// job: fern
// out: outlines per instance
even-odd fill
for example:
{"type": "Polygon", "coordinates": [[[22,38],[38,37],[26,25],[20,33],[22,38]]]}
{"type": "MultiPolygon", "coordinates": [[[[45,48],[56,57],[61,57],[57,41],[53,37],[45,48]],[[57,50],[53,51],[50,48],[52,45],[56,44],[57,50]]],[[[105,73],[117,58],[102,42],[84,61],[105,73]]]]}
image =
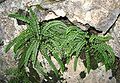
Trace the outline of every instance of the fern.
{"type": "Polygon", "coordinates": [[[34,68],[41,77],[41,73],[43,76],[48,76],[46,71],[45,70],[42,66],[42,64],[41,66],[38,60],[36,60],[36,62],[33,68],[34,68]]]}
{"type": "Polygon", "coordinates": [[[39,51],[38,52],[39,48],[39,42],[37,40],[33,48],[33,52],[31,56],[31,59],[34,66],[36,62],[37,61],[37,57],[36,57],[39,51]]]}
{"type": "Polygon", "coordinates": [[[9,17],[12,17],[23,21],[29,24],[30,23],[30,19],[28,17],[18,14],[9,14],[9,17]]]}
{"type": "Polygon", "coordinates": [[[16,68],[13,67],[11,68],[9,68],[5,70],[6,75],[9,76],[9,80],[8,81],[7,79],[8,83],[21,83],[19,82],[26,83],[33,83],[29,80],[29,76],[28,78],[26,71],[25,73],[25,69],[24,68],[21,72],[18,68],[14,67],[16,68]]]}
{"type": "Polygon", "coordinates": [[[86,63],[87,67],[86,65],[88,73],[90,72],[91,68],[90,55],[90,51],[88,46],[88,49],[86,51],[86,63]]]}
{"type": "Polygon", "coordinates": [[[44,56],[50,65],[53,69],[56,75],[57,77],[58,75],[58,71],[54,64],[51,60],[49,56],[47,51],[48,51],[45,47],[47,47],[43,45],[44,47],[43,46],[41,52],[41,53],[45,55],[44,56]]]}
{"type": "Polygon", "coordinates": [[[72,51],[77,53],[76,54],[74,61],[74,69],[75,71],[77,67],[77,63],[79,55],[86,42],[84,41],[82,41],[78,43],[76,47],[76,48],[72,51]]]}
{"type": "Polygon", "coordinates": [[[29,13],[29,17],[27,17],[17,14],[10,14],[9,16],[23,21],[26,22],[27,28],[27,29],[20,33],[19,36],[18,36],[11,41],[9,43],[6,47],[4,52],[8,52],[9,51],[11,47],[13,47],[14,53],[14,58],[18,60],[18,67],[21,69],[25,67],[28,67],[28,63],[29,64],[32,62],[33,67],[37,72],[40,76],[40,72],[43,76],[47,76],[47,73],[44,68],[37,59],[38,53],[39,52],[41,52],[44,57],[48,62],[54,72],[57,77],[59,73],[60,73],[56,67],[54,63],[51,59],[51,56],[55,56],[54,57],[60,66],[60,69],[63,73],[65,70],[65,64],[69,64],[69,62],[74,55],[74,70],[76,70],[78,61],[78,58],[82,56],[85,56],[85,60],[84,64],[89,72],[90,72],[90,70],[94,68],[94,65],[99,64],[97,63],[102,62],[104,65],[105,63],[106,70],[110,69],[114,63],[115,61],[115,55],[111,47],[105,43],[108,41],[113,37],[109,36],[99,36],[94,34],[90,34],[89,32],[82,31],[82,30],[75,26],[67,25],[65,24],[61,21],[56,20],[45,22],[43,22],[39,23],[39,22],[36,15],[32,9],[30,8],[28,9],[29,13]],[[85,52],[85,55],[82,55],[83,52],[85,52]],[[92,61],[94,58],[95,63],[92,61]]]}
{"type": "MultiPolygon", "coordinates": [[[[115,56],[113,51],[111,47],[108,45],[104,43],[100,43],[102,44],[93,45],[93,47],[95,50],[96,51],[102,55],[99,55],[99,57],[102,57],[101,60],[102,61],[104,62],[107,70],[110,69],[113,64],[114,64],[115,60],[115,56]]],[[[97,56],[97,55],[96,54],[96,56],[97,56]]]]}

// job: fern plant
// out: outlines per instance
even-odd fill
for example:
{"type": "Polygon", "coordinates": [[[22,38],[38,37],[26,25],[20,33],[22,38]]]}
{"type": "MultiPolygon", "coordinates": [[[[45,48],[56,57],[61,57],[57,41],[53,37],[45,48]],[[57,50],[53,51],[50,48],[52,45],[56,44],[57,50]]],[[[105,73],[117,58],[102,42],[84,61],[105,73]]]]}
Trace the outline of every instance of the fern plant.
{"type": "Polygon", "coordinates": [[[58,76],[59,73],[58,70],[55,65],[53,61],[52,63],[51,56],[53,56],[54,57],[60,66],[60,69],[63,73],[65,70],[65,64],[68,64],[71,59],[71,57],[75,56],[74,63],[74,70],[76,70],[78,59],[79,57],[83,56],[86,58],[85,59],[84,63],[88,71],[89,72],[92,68],[93,70],[94,65],[92,60],[94,60],[96,65],[100,62],[104,62],[102,63],[105,64],[106,70],[110,69],[111,67],[114,63],[115,56],[113,51],[111,47],[105,43],[112,37],[108,36],[100,36],[92,34],[88,33],[90,32],[83,31],[79,28],[75,26],[71,25],[67,25],[61,21],[55,20],[51,21],[47,21],[41,22],[39,23],[36,15],[30,7],[28,10],[29,11],[29,15],[28,17],[20,15],[21,14],[10,14],[9,17],[11,17],[24,21],[27,25],[27,29],[20,33],[20,35],[15,38],[11,41],[9,43],[6,47],[4,52],[8,52],[13,45],[13,50],[15,54],[14,57],[14,58],[18,60],[18,67],[21,69],[29,66],[28,64],[32,62],[33,67],[34,67],[37,72],[37,73],[41,73],[42,75],[47,76],[47,74],[44,70],[44,69],[43,65],[41,65],[37,58],[38,54],[38,52],[41,52],[44,57],[48,62],[53,70],[56,76],[58,76]]]}
{"type": "Polygon", "coordinates": [[[115,61],[115,55],[112,49],[106,42],[110,40],[113,37],[109,36],[100,36],[93,34],[92,34],[89,32],[84,32],[76,27],[77,26],[71,26],[67,29],[66,34],[67,34],[66,37],[65,42],[64,40],[63,45],[65,49],[66,55],[67,53],[66,57],[68,57],[67,62],[68,64],[70,60],[70,57],[75,56],[74,63],[74,70],[76,70],[78,59],[80,57],[85,57],[84,63],[87,68],[88,72],[92,69],[96,69],[98,67],[98,63],[100,62],[104,62],[102,63],[105,64],[106,70],[109,70],[113,65],[115,61]],[[96,66],[96,68],[93,67],[96,66]]]}
{"type": "Polygon", "coordinates": [[[18,68],[12,67],[13,68],[9,68],[5,70],[6,75],[9,77],[8,83],[31,83],[28,77],[26,72],[25,71],[25,70],[20,71],[18,68]]]}
{"type": "MultiPolygon", "coordinates": [[[[43,73],[41,74],[46,75],[46,73],[42,70],[44,70],[40,64],[37,60],[38,53],[39,51],[43,54],[44,58],[46,58],[48,62],[54,71],[57,77],[58,73],[58,71],[51,59],[49,54],[47,53],[50,51],[54,57],[58,62],[60,65],[62,72],[64,71],[64,65],[60,57],[57,52],[58,48],[58,46],[56,49],[55,45],[57,45],[56,42],[57,42],[59,38],[56,38],[59,36],[60,38],[60,35],[65,33],[66,25],[60,21],[54,21],[47,23],[46,22],[42,23],[39,24],[37,17],[34,12],[33,12],[31,8],[28,8],[30,17],[23,16],[19,14],[10,14],[9,17],[11,17],[24,21],[26,24],[27,22],[27,29],[20,33],[20,35],[15,38],[11,41],[9,43],[6,47],[5,50],[5,52],[8,52],[13,45],[14,47],[13,49],[15,54],[14,57],[15,59],[19,60],[18,66],[21,70],[23,67],[27,67],[29,62],[31,61],[35,69],[36,68],[38,72],[39,73],[43,73]]],[[[61,40],[63,39],[61,35],[61,40]]]]}

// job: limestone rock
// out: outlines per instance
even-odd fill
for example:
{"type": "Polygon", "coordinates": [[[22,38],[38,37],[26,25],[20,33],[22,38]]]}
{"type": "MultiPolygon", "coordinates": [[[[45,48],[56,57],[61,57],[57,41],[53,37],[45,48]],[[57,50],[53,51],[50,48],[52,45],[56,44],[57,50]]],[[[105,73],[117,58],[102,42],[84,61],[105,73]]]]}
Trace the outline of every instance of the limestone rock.
{"type": "MultiPolygon", "coordinates": [[[[20,34],[18,33],[26,27],[24,26],[19,26],[17,25],[15,20],[11,20],[11,18],[8,18],[8,14],[16,11],[20,8],[24,9],[26,5],[36,4],[40,3],[42,6],[43,7],[53,11],[53,12],[45,14],[38,14],[42,20],[47,20],[59,17],[60,16],[67,16],[70,21],[78,25],[79,27],[79,22],[85,24],[85,23],[89,23],[90,25],[95,27],[97,29],[103,31],[103,33],[107,31],[114,22],[119,14],[120,14],[120,0],[62,0],[61,2],[61,0],[53,2],[51,2],[47,0],[6,0],[6,1],[0,4],[0,25],[3,31],[3,36],[5,43],[9,41],[18,34],[20,34]],[[19,28],[19,27],[23,27],[24,28],[19,28]],[[51,15],[51,18],[47,18],[50,17],[51,15]],[[54,12],[55,14],[52,13],[54,12]]],[[[77,71],[73,73],[73,61],[72,59],[69,65],[68,64],[69,69],[68,70],[64,75],[68,82],[69,83],[90,83],[115,83],[115,79],[109,80],[109,78],[111,75],[111,71],[105,72],[105,70],[103,69],[98,69],[94,71],[91,71],[90,73],[84,80],[79,77],[79,73],[84,70],[85,70],[84,65],[80,62],[78,65],[78,69],[77,71]]],[[[113,48],[115,50],[117,55],[120,56],[120,48],[119,50],[120,44],[119,46],[120,38],[120,18],[119,18],[112,32],[110,33],[113,35],[114,39],[112,41],[111,39],[113,48]]],[[[13,54],[10,52],[5,57],[8,62],[9,63],[12,58],[10,56],[13,54]]],[[[84,29],[85,31],[85,28],[81,28],[84,29]]],[[[57,63],[56,65],[58,65],[57,63]]]]}
{"type": "Polygon", "coordinates": [[[115,25],[111,31],[110,31],[113,38],[113,39],[109,41],[109,43],[112,47],[118,57],[120,58],[120,15],[118,19],[119,20],[117,20],[115,25]]]}
{"type": "Polygon", "coordinates": [[[59,17],[60,16],[56,16],[53,12],[49,12],[45,17],[44,21],[45,20],[54,19],[59,17]]]}
{"type": "Polygon", "coordinates": [[[3,54],[3,53],[2,49],[4,44],[3,37],[3,31],[0,25],[0,56],[4,55],[3,54]]]}
{"type": "Polygon", "coordinates": [[[95,70],[90,72],[86,77],[87,78],[83,79],[83,82],[78,82],[81,83],[116,83],[116,81],[114,77],[112,77],[112,73],[111,70],[110,70],[106,72],[105,67],[106,66],[101,66],[95,70]]]}
{"type": "MultiPolygon", "coordinates": [[[[69,64],[65,66],[68,68],[66,72],[64,72],[63,77],[66,79],[67,83],[79,83],[79,82],[80,74],[79,76],[80,72],[85,71],[86,68],[85,67],[82,61],[83,60],[78,59],[78,62],[77,67],[75,72],[74,69],[74,58],[72,58],[69,63],[69,64]]],[[[82,80],[81,79],[81,81],[82,81],[82,80]]],[[[81,82],[80,81],[80,83],[81,83],[81,82]]]]}
{"type": "MultiPolygon", "coordinates": [[[[69,20],[73,22],[74,21],[76,20],[78,22],[84,23],[82,24],[88,23],[92,26],[93,26],[98,30],[103,31],[104,34],[111,26],[115,21],[117,17],[120,13],[120,0],[65,0],[65,1],[57,3],[58,2],[50,4],[48,3],[44,4],[46,3],[41,3],[41,6],[42,4],[44,8],[46,8],[50,9],[54,11],[61,10],[65,12],[67,17],[68,17],[69,20]]],[[[59,16],[59,12],[55,12],[57,16],[58,14],[59,16]]],[[[63,15],[62,13],[61,16],[63,15]]]]}
{"type": "MultiPolygon", "coordinates": [[[[10,7],[13,8],[19,8],[26,9],[26,6],[34,5],[36,4],[40,4],[43,8],[47,8],[53,11],[54,11],[55,15],[51,13],[47,14],[47,17],[44,15],[40,15],[40,17],[42,16],[42,20],[48,20],[54,18],[56,18],[60,16],[67,16],[70,21],[74,23],[78,26],[80,26],[79,23],[79,22],[84,24],[88,23],[92,26],[93,26],[98,30],[103,31],[104,34],[113,24],[120,13],[120,0],[57,0],[53,1],[49,0],[21,0],[17,2],[17,0],[14,1],[11,2],[11,3],[7,3],[7,1],[5,1],[8,5],[10,4],[10,7]],[[51,16],[48,15],[52,14],[51,15],[51,16]]],[[[84,30],[88,29],[86,27],[86,29],[81,27],[84,30]]],[[[4,7],[0,9],[4,9],[6,8],[4,7]]],[[[7,8],[5,9],[9,10],[9,8],[7,8]]],[[[0,10],[1,11],[3,10],[0,10]]]]}

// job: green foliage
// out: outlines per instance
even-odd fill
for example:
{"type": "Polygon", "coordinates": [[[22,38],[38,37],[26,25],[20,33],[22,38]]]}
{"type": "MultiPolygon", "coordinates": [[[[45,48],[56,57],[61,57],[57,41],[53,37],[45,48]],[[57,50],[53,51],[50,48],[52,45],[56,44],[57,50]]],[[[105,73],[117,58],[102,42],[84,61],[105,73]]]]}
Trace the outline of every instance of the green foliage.
{"type": "Polygon", "coordinates": [[[9,75],[10,80],[9,78],[8,83],[31,83],[28,77],[26,72],[25,71],[25,70],[20,71],[18,68],[10,68],[5,71],[5,72],[8,77],[9,75]]]}
{"type": "MultiPolygon", "coordinates": [[[[38,73],[42,73],[42,75],[47,76],[47,75],[44,70],[43,65],[40,65],[40,62],[37,60],[38,52],[41,52],[44,57],[48,62],[53,70],[56,76],[58,76],[59,72],[54,63],[53,61],[52,63],[51,56],[53,56],[54,57],[60,66],[62,72],[66,71],[65,70],[65,64],[68,64],[72,56],[73,57],[74,55],[74,70],[76,70],[77,66],[78,58],[82,56],[85,56],[85,60],[84,63],[89,73],[91,69],[94,69],[94,66],[101,62],[105,65],[106,69],[106,70],[110,69],[112,65],[113,65],[115,60],[115,56],[113,51],[111,47],[105,43],[111,39],[111,36],[100,36],[83,31],[77,27],[75,26],[67,25],[60,21],[56,20],[45,22],[43,22],[39,23],[36,14],[31,10],[33,9],[29,8],[29,17],[22,16],[18,14],[10,14],[9,16],[23,21],[26,22],[27,26],[27,29],[20,33],[20,35],[15,38],[6,46],[5,51],[6,52],[8,52],[13,45],[14,54],[15,52],[14,58],[18,60],[18,66],[21,70],[23,67],[27,67],[31,61],[33,66],[37,72],[38,73]],[[82,54],[85,53],[85,55],[82,54]],[[95,61],[94,63],[92,62],[95,61]]],[[[95,70],[97,68],[96,66],[95,70]]]]}

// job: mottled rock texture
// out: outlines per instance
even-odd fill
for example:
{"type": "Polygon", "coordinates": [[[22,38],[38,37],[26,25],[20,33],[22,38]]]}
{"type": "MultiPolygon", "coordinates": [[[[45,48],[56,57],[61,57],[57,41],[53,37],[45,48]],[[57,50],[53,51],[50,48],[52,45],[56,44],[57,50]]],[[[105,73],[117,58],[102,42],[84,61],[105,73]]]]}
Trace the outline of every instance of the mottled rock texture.
{"type": "Polygon", "coordinates": [[[55,15],[62,16],[64,15],[62,14],[66,13],[66,15],[70,21],[75,22],[73,21],[84,23],[82,24],[88,23],[92,26],[93,26],[98,30],[103,31],[104,34],[109,28],[110,28],[117,18],[120,13],[120,0],[65,0],[63,1],[54,3],[50,2],[53,4],[48,3],[44,4],[45,3],[40,3],[44,6],[42,7],[48,8],[52,10],[57,14],[55,15]],[[64,10],[64,13],[59,14],[61,12],[56,12],[57,10],[61,10],[63,12],[64,10]]]}
{"type": "Polygon", "coordinates": [[[120,58],[120,16],[119,16],[116,22],[112,28],[110,32],[111,36],[112,34],[113,39],[109,41],[110,44],[114,50],[117,56],[120,58]]]}
{"type": "MultiPolygon", "coordinates": [[[[9,13],[17,11],[19,8],[26,9],[25,5],[26,6],[37,4],[42,4],[40,5],[44,8],[49,8],[47,9],[51,12],[43,12],[35,10],[41,21],[42,20],[47,20],[56,18],[61,16],[64,17],[64,16],[68,17],[69,20],[78,26],[80,26],[81,29],[86,30],[87,30],[87,28],[81,26],[81,23],[85,24],[87,23],[94,27],[98,30],[103,31],[103,34],[115,23],[115,26],[110,29],[111,33],[114,39],[109,42],[115,51],[117,56],[120,57],[120,17],[117,20],[118,15],[120,14],[120,0],[7,0],[4,2],[0,3],[0,37],[2,37],[5,43],[5,44],[9,41],[14,37],[19,34],[19,32],[23,30],[26,27],[24,26],[20,26],[17,24],[15,19],[12,19],[8,17],[8,15],[9,13]]],[[[66,78],[67,82],[70,83],[115,83],[115,79],[114,78],[110,79],[108,78],[112,76],[111,71],[111,70],[107,72],[104,69],[104,67],[101,68],[101,67],[94,71],[91,71],[90,73],[86,78],[82,79],[79,77],[80,72],[85,70],[85,68],[82,62],[81,61],[78,65],[78,68],[76,72],[74,72],[72,67],[73,60],[71,60],[70,64],[66,66],[68,66],[68,72],[67,70],[64,74],[64,78],[66,78]]],[[[12,58],[11,57],[12,53],[10,52],[7,54],[5,54],[5,60],[6,60],[8,65],[12,64],[11,63],[12,58]]],[[[3,47],[0,47],[0,55],[3,55],[3,47]]],[[[1,66],[0,64],[0,68],[4,68],[1,66]]],[[[0,63],[1,65],[1,61],[0,63]]]]}

